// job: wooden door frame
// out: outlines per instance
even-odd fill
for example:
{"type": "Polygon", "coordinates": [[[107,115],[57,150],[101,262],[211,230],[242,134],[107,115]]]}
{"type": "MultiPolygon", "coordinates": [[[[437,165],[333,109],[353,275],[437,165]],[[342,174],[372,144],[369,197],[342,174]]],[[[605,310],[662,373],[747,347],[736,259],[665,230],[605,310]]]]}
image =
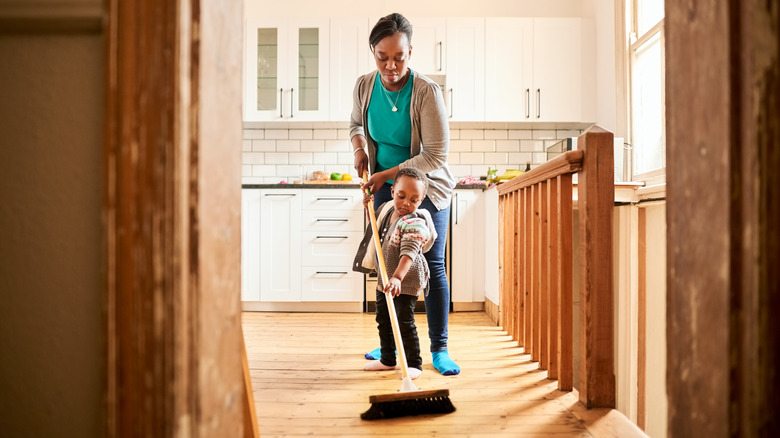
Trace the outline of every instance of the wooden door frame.
{"type": "Polygon", "coordinates": [[[776,436],[780,435],[778,356],[780,349],[780,229],[780,98],[780,10],[776,2],[757,0],[729,1],[705,0],[697,1],[667,0],[665,21],[667,156],[667,306],[667,390],[669,397],[669,435],[675,437],[776,436]]]}
{"type": "Polygon", "coordinates": [[[106,316],[107,332],[107,436],[241,436],[244,432],[244,386],[241,355],[240,272],[241,70],[243,3],[239,0],[176,0],[107,1],[106,46],[105,205],[107,282],[106,316]]]}

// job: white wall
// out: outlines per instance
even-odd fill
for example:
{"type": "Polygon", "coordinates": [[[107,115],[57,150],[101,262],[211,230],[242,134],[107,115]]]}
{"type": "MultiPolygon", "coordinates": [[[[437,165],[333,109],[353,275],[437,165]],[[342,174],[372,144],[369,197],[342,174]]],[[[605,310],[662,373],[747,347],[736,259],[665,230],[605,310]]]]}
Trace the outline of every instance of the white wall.
{"type": "Polygon", "coordinates": [[[245,9],[247,17],[329,17],[333,16],[344,17],[380,17],[397,11],[408,17],[461,17],[484,16],[556,16],[581,17],[582,0],[494,0],[478,2],[464,1],[435,0],[429,1],[409,0],[358,2],[347,0],[318,1],[298,0],[269,2],[264,0],[245,0],[245,9]]]}
{"type": "Polygon", "coordinates": [[[103,69],[104,45],[101,35],[0,35],[0,83],[4,84],[0,103],[0,286],[3,314],[0,318],[0,375],[3,381],[0,397],[0,432],[3,436],[56,437],[95,437],[103,435],[105,362],[103,311],[104,283],[102,196],[104,188],[102,158],[103,92],[105,73],[103,69]]]}

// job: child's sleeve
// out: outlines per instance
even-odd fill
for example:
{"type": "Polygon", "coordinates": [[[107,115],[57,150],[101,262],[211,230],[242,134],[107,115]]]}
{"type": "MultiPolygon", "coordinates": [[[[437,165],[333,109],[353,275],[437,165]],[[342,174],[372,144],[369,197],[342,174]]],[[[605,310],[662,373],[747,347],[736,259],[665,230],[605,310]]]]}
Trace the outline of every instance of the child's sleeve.
{"type": "Polygon", "coordinates": [[[424,245],[431,237],[430,231],[426,225],[426,221],[422,218],[414,217],[404,217],[399,222],[397,226],[400,232],[400,256],[407,255],[413,260],[421,253],[424,245]]]}

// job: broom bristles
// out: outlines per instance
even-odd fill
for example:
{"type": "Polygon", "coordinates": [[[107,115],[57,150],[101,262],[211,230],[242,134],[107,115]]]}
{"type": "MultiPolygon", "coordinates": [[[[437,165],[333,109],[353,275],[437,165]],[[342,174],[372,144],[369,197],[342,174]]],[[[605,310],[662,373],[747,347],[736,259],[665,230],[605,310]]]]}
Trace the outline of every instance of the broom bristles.
{"type": "Polygon", "coordinates": [[[433,391],[419,391],[404,393],[378,395],[370,397],[371,407],[365,412],[361,414],[361,419],[366,420],[373,420],[425,414],[444,414],[453,412],[456,410],[449,398],[449,390],[435,390],[433,391]]]}

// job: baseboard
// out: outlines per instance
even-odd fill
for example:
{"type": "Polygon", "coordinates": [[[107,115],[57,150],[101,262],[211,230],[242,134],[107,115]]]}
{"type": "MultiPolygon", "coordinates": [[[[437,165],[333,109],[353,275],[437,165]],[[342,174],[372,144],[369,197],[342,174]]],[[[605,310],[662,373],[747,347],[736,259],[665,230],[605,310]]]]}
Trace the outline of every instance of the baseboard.
{"type": "Polygon", "coordinates": [[[359,313],[363,312],[363,302],[266,302],[244,301],[241,308],[245,311],[268,312],[318,312],[349,313],[354,312],[359,313]]]}
{"type": "Polygon", "coordinates": [[[485,299],[484,306],[485,312],[489,317],[497,326],[501,324],[499,322],[500,320],[500,313],[499,306],[488,299],[485,299]]]}
{"type": "Polygon", "coordinates": [[[452,302],[452,308],[453,312],[476,312],[484,310],[484,302],[452,302]]]}

